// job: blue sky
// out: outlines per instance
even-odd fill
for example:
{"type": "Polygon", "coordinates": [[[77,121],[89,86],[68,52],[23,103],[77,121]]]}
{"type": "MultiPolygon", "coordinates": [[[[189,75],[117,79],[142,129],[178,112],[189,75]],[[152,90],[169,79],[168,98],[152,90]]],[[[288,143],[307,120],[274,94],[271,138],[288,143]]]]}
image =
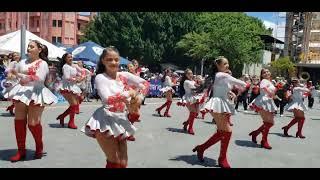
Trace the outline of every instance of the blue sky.
{"type": "Polygon", "coordinates": [[[268,21],[271,22],[276,23],[278,19],[278,22],[282,22],[285,21],[285,15],[283,13],[285,12],[280,12],[281,14],[282,18],[277,17],[278,14],[275,13],[280,13],[278,12],[246,12],[247,15],[251,16],[256,17],[264,21],[268,21]]]}

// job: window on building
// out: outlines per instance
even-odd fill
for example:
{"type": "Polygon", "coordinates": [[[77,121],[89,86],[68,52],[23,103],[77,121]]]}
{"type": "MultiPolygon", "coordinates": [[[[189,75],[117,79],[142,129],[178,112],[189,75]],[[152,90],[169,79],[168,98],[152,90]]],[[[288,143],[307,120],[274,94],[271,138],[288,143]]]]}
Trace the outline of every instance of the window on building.
{"type": "Polygon", "coordinates": [[[18,22],[16,20],[16,28],[18,28],[18,22]]]}
{"type": "Polygon", "coordinates": [[[2,23],[0,23],[0,29],[2,29],[2,23]]]}
{"type": "Polygon", "coordinates": [[[37,20],[37,27],[39,27],[39,20],[37,20]]]}
{"type": "Polygon", "coordinates": [[[57,20],[53,20],[53,24],[52,25],[53,27],[57,27],[57,20]]]}
{"type": "Polygon", "coordinates": [[[52,42],[53,44],[56,43],[56,37],[54,36],[52,36],[52,42]]]}
{"type": "Polygon", "coordinates": [[[58,20],[58,27],[62,27],[62,20],[58,20]]]}
{"type": "Polygon", "coordinates": [[[78,25],[77,28],[78,26],[78,30],[80,30],[81,24],[80,23],[76,24],[78,25]]]}

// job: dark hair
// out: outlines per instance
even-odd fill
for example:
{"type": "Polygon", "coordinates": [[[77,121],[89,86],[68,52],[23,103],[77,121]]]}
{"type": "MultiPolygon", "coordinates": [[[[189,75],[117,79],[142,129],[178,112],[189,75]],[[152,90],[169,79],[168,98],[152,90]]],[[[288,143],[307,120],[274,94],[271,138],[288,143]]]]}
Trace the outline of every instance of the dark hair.
{"type": "Polygon", "coordinates": [[[108,52],[112,51],[116,52],[120,57],[120,54],[118,50],[113,46],[108,46],[110,47],[105,48],[99,58],[99,60],[97,64],[97,68],[96,73],[97,75],[105,72],[106,71],[105,67],[102,62],[103,58],[104,59],[108,52]]]}
{"type": "Polygon", "coordinates": [[[48,50],[47,46],[41,43],[39,42],[41,41],[35,40],[31,40],[31,42],[33,42],[38,46],[36,47],[41,48],[41,52],[39,54],[39,58],[40,58],[45,61],[47,62],[49,61],[48,56],[48,50]]]}
{"type": "Polygon", "coordinates": [[[68,55],[73,55],[70,53],[67,53],[63,54],[62,58],[60,58],[58,57],[59,62],[60,60],[58,71],[61,76],[63,75],[63,70],[62,69],[65,63],[66,63],[66,59],[68,55]]]}
{"type": "Polygon", "coordinates": [[[185,93],[184,84],[185,80],[187,80],[188,79],[186,75],[187,75],[188,71],[191,71],[192,73],[192,70],[188,68],[184,71],[184,73],[180,81],[179,90],[179,95],[182,97],[185,93]]]}
{"type": "Polygon", "coordinates": [[[170,71],[170,69],[168,68],[166,69],[165,69],[163,77],[161,79],[162,84],[164,82],[167,75],[170,71]]]}
{"type": "Polygon", "coordinates": [[[139,62],[135,59],[134,59],[130,62],[134,63],[138,63],[139,65],[139,62]]]}
{"type": "Polygon", "coordinates": [[[263,72],[267,70],[270,71],[266,68],[262,68],[260,72],[260,80],[261,82],[264,78],[262,76],[263,72]]]}
{"type": "Polygon", "coordinates": [[[215,76],[218,71],[218,69],[217,65],[221,64],[221,62],[228,59],[223,56],[219,56],[219,57],[215,59],[211,65],[211,71],[208,77],[206,78],[204,83],[197,88],[196,89],[195,91],[198,93],[200,93],[204,91],[204,89],[208,89],[209,93],[210,91],[209,97],[212,97],[213,95],[212,89],[211,89],[213,85],[215,80],[215,76]]]}

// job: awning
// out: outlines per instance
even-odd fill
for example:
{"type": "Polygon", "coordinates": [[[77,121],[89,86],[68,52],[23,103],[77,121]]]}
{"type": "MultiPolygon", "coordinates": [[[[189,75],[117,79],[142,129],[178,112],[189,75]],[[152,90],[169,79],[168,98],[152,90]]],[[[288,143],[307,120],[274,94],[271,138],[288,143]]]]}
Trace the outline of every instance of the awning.
{"type": "Polygon", "coordinates": [[[269,35],[259,35],[262,41],[264,41],[264,43],[271,43],[284,44],[284,42],[269,35]]]}

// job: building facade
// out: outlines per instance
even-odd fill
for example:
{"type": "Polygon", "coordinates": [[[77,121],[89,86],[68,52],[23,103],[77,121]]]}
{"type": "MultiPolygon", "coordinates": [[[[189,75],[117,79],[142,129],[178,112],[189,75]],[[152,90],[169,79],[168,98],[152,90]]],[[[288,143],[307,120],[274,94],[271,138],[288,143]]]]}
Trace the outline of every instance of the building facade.
{"type": "Polygon", "coordinates": [[[23,24],[25,25],[27,30],[48,41],[54,44],[60,43],[66,46],[71,46],[79,44],[81,36],[83,36],[83,31],[84,27],[93,19],[96,13],[91,13],[87,16],[82,15],[78,12],[0,12],[0,36],[20,29],[23,24]]]}
{"type": "Polygon", "coordinates": [[[285,55],[287,55],[294,59],[296,64],[297,70],[297,77],[307,80],[311,80],[317,83],[320,79],[320,18],[320,12],[288,12],[287,15],[286,29],[285,50],[285,55]]]}

